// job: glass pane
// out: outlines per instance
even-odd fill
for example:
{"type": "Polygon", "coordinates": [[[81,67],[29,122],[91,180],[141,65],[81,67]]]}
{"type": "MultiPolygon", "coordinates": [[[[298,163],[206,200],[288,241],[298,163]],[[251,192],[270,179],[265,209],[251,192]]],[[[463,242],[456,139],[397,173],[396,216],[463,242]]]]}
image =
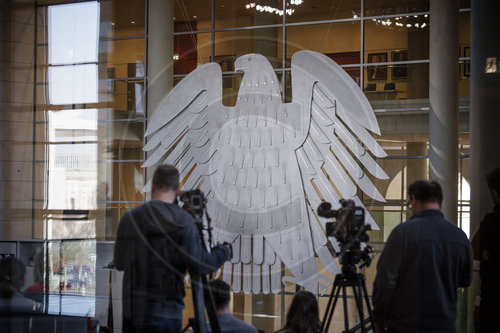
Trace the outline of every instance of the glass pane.
{"type": "Polygon", "coordinates": [[[86,65],[63,66],[51,67],[48,68],[47,86],[48,88],[48,104],[57,105],[97,103],[97,65],[93,64],[88,64],[86,65]]]}
{"type": "Polygon", "coordinates": [[[48,257],[43,265],[48,265],[48,270],[49,274],[48,281],[49,299],[47,312],[50,314],[56,314],[86,316],[94,316],[95,312],[95,302],[96,280],[95,270],[96,266],[96,243],[92,240],[86,240],[84,241],[74,241],[52,242],[48,242],[48,257]]]}
{"type": "MultiPolygon", "coordinates": [[[[41,162],[50,160],[51,156],[48,150],[53,150],[59,152],[69,150],[73,152],[81,151],[89,152],[91,151],[96,153],[95,161],[134,160],[142,160],[143,135],[144,129],[143,122],[134,122],[100,122],[96,124],[96,128],[90,128],[81,126],[70,129],[62,127],[56,128],[48,124],[37,124],[36,129],[37,141],[35,155],[37,161],[41,162]],[[56,141],[47,142],[53,139],[56,134],[56,141]],[[98,148],[94,147],[98,142],[98,148]]],[[[73,161],[78,164],[84,162],[73,161]]]]}
{"type": "MultiPolygon", "coordinates": [[[[98,123],[123,122],[144,122],[144,113],[136,113],[135,110],[130,111],[124,110],[118,110],[110,108],[101,108],[96,110],[98,110],[97,121],[98,123]]],[[[38,106],[36,114],[36,120],[38,124],[48,124],[48,113],[54,110],[49,110],[49,106],[38,106]]],[[[54,108],[54,109],[59,111],[70,110],[76,110],[69,107],[63,107],[58,109],[54,108]]],[[[98,126],[111,126],[109,125],[101,124],[98,126]]],[[[95,108],[89,108],[88,110],[92,110],[95,108]]]]}
{"type": "Polygon", "coordinates": [[[101,38],[116,38],[134,36],[141,36],[145,35],[145,0],[109,0],[100,2],[101,8],[101,38]]]}
{"type": "Polygon", "coordinates": [[[296,51],[305,50],[310,50],[319,52],[327,55],[340,64],[355,64],[360,63],[360,27],[361,25],[359,21],[354,21],[350,22],[341,22],[326,24],[318,24],[306,26],[297,26],[287,27],[287,59],[290,59],[296,51]]]}
{"type": "Polygon", "coordinates": [[[380,53],[387,53],[386,57],[379,57],[379,61],[421,60],[429,58],[429,15],[426,14],[417,16],[402,16],[394,18],[382,19],[374,19],[365,21],[365,39],[364,43],[365,51],[365,61],[370,62],[377,62],[372,60],[374,56],[380,53]],[[393,60],[391,52],[406,50],[406,59],[401,57],[397,57],[393,60]]]}
{"type": "Polygon", "coordinates": [[[98,211],[96,213],[96,223],[98,231],[97,237],[101,239],[114,240],[116,236],[120,219],[129,210],[139,206],[141,203],[100,203],[98,207],[98,211]]]}
{"type": "Polygon", "coordinates": [[[98,203],[104,203],[110,201],[118,201],[122,202],[127,201],[142,201],[143,197],[142,190],[144,186],[142,162],[118,162],[112,163],[109,161],[100,161],[98,164],[99,171],[98,194],[98,203]]]}
{"type": "MultiPolygon", "coordinates": [[[[108,39],[137,36],[144,36],[145,32],[145,0],[108,0],[99,2],[99,23],[98,30],[100,39],[108,39]]],[[[37,44],[48,43],[48,9],[52,6],[47,6],[38,1],[37,18],[38,25],[37,34],[37,44]]],[[[66,0],[52,1],[42,1],[53,6],[58,3],[66,3],[70,2],[66,0]]]]}
{"type": "MultiPolygon", "coordinates": [[[[204,34],[192,34],[174,35],[174,54],[173,58],[174,66],[174,75],[187,74],[194,70],[199,65],[210,62],[211,48],[211,34],[206,33],[204,34]]],[[[175,24],[176,29],[182,29],[182,25],[175,24]]]]}
{"type": "Polygon", "coordinates": [[[370,238],[370,244],[384,243],[387,239],[393,229],[398,225],[406,220],[406,215],[403,211],[401,206],[395,206],[386,205],[382,206],[366,206],[368,211],[377,224],[380,230],[371,230],[367,232],[370,238]]]}
{"type": "Polygon", "coordinates": [[[107,51],[107,73],[108,78],[124,78],[145,77],[145,72],[144,59],[145,41],[142,37],[135,39],[121,40],[106,42],[101,42],[100,46],[101,48],[101,52],[107,51]]]}
{"type": "Polygon", "coordinates": [[[212,9],[211,0],[196,0],[192,1],[174,1],[174,22],[189,22],[189,31],[205,30],[210,29],[211,25],[211,15],[212,9]]]}
{"type": "Polygon", "coordinates": [[[50,64],[69,64],[83,62],[93,62],[97,61],[97,50],[99,31],[99,4],[96,2],[87,2],[53,6],[48,6],[48,41],[49,45],[48,56],[48,60],[50,64]]]}
{"type": "Polygon", "coordinates": [[[117,110],[114,112],[124,112],[124,114],[135,114],[135,117],[143,117],[145,114],[145,94],[144,81],[140,80],[118,80],[114,82],[114,86],[113,90],[114,92],[112,101],[109,103],[113,110],[117,110]]]}
{"type": "Polygon", "coordinates": [[[381,15],[402,14],[409,13],[424,12],[429,11],[429,0],[388,0],[384,1],[372,0],[365,0],[364,9],[365,7],[365,16],[377,16],[381,15]]]}
{"type": "Polygon", "coordinates": [[[215,35],[215,53],[216,59],[220,58],[227,59],[231,58],[235,59],[240,56],[251,53],[258,53],[266,56],[273,66],[274,67],[281,67],[281,54],[282,48],[281,43],[282,37],[281,28],[271,28],[269,29],[257,29],[238,31],[216,32],[215,35]]]}
{"type": "Polygon", "coordinates": [[[303,22],[324,20],[328,20],[352,18],[359,18],[361,11],[361,0],[347,1],[323,0],[314,0],[312,1],[299,1],[300,5],[287,5],[287,7],[293,9],[294,11],[292,15],[288,15],[286,19],[287,23],[294,22],[303,22]]]}
{"type": "MultiPolygon", "coordinates": [[[[220,29],[238,27],[255,26],[275,24],[279,24],[283,22],[283,4],[281,0],[250,1],[246,0],[215,0],[215,28],[220,29]]],[[[286,17],[289,18],[290,14],[286,17]]]]}
{"type": "MultiPolygon", "coordinates": [[[[381,101],[371,105],[375,108],[412,108],[411,102],[404,100],[413,99],[426,99],[429,95],[429,63],[422,64],[392,65],[378,65],[366,66],[364,72],[364,91],[367,97],[371,101],[381,101]],[[401,100],[401,102],[391,102],[394,100],[401,100]]],[[[383,62],[388,56],[387,52],[373,53],[368,55],[369,61],[374,63],[379,62],[383,62]]],[[[415,101],[419,104],[423,101],[415,101]]],[[[426,105],[429,105],[427,100],[426,105]]]]}

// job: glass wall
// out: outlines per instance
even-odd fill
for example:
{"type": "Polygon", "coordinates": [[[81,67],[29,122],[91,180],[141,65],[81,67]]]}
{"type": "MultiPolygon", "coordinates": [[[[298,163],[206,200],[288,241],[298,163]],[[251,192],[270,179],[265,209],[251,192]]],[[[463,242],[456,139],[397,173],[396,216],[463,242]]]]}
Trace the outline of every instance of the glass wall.
{"type": "MultiPolygon", "coordinates": [[[[110,279],[107,267],[112,256],[112,247],[120,217],[128,210],[144,202],[142,191],[145,176],[141,166],[144,160],[144,135],[148,112],[147,107],[147,54],[155,49],[148,42],[148,7],[148,0],[113,0],[91,1],[37,0],[32,24],[36,27],[32,42],[33,74],[30,78],[34,91],[25,98],[33,100],[33,119],[29,120],[33,136],[31,225],[18,238],[31,238],[44,241],[45,267],[49,268],[50,290],[93,298],[92,313],[104,323],[109,323],[109,303],[105,300],[110,279]]],[[[415,179],[428,177],[429,45],[429,0],[394,1],[368,0],[345,1],[323,0],[286,1],[278,0],[192,0],[175,2],[171,19],[175,33],[164,38],[173,45],[174,85],[200,64],[214,61],[222,65],[224,105],[235,105],[241,74],[234,71],[234,59],[249,53],[261,53],[269,59],[281,82],[283,101],[291,101],[291,57],[299,50],[312,50],[323,53],[341,65],[363,91],[374,109],[382,134],[374,137],[389,156],[376,160],[389,177],[385,180],[370,178],[387,202],[376,201],[359,192],[362,201],[380,228],[370,232],[371,243],[376,251],[374,264],[365,270],[370,294],[377,257],[392,229],[408,218],[406,188],[415,179]]],[[[459,78],[460,146],[459,167],[459,225],[469,233],[469,141],[470,1],[461,1],[460,18],[459,78]]],[[[236,316],[270,332],[282,326],[286,309],[296,289],[295,285],[286,285],[280,295],[233,295],[232,308],[236,316]]],[[[335,315],[332,331],[339,331],[344,323],[341,308],[335,315]]],[[[185,320],[193,314],[188,294],[185,320]]],[[[352,323],[358,322],[354,311],[350,311],[352,323]]],[[[325,309],[326,298],[322,297],[320,313],[325,309]]],[[[118,315],[114,324],[117,332],[120,328],[118,315]]]]}

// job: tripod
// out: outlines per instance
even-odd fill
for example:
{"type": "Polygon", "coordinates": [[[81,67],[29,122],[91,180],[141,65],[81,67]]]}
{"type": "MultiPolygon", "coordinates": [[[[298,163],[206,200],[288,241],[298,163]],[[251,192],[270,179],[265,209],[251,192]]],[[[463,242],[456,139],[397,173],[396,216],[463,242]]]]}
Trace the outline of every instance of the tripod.
{"type": "Polygon", "coordinates": [[[217,315],[214,304],[213,296],[210,288],[209,288],[207,279],[205,275],[200,275],[196,274],[191,276],[192,294],[195,318],[189,318],[188,325],[183,330],[183,332],[187,332],[188,328],[191,327],[195,333],[204,333],[208,332],[205,319],[205,306],[207,311],[212,332],[216,333],[220,333],[220,328],[217,315]]]}
{"type": "MultiPolygon", "coordinates": [[[[194,308],[194,318],[189,318],[188,324],[183,330],[184,333],[191,327],[195,333],[208,333],[205,316],[205,307],[208,316],[212,333],[219,333],[221,332],[212,291],[208,284],[207,276],[205,275],[191,272],[191,276],[192,296],[194,308]]],[[[181,192],[180,199],[183,203],[182,207],[193,217],[198,228],[201,243],[204,251],[208,253],[209,249],[208,245],[212,244],[211,220],[206,210],[206,200],[203,193],[199,190],[193,190],[195,191],[181,192]],[[208,233],[208,243],[205,242],[204,231],[208,233]],[[204,226],[203,219],[204,214],[205,215],[207,226],[204,226]]]]}
{"type": "Polygon", "coordinates": [[[327,332],[329,328],[337,302],[339,298],[341,289],[342,289],[342,294],[344,314],[344,325],[345,329],[344,333],[349,333],[358,331],[360,328],[362,333],[366,333],[371,328],[373,331],[374,327],[371,308],[369,301],[364,275],[356,272],[354,266],[354,272],[350,271],[345,271],[343,266],[342,273],[336,275],[331,295],[328,302],[327,307],[321,326],[320,332],[327,332]],[[347,287],[352,287],[354,297],[358,314],[360,319],[360,323],[350,330],[349,327],[349,322],[347,302],[347,287]],[[365,320],[364,318],[363,299],[365,302],[368,310],[369,318],[365,320]]]}

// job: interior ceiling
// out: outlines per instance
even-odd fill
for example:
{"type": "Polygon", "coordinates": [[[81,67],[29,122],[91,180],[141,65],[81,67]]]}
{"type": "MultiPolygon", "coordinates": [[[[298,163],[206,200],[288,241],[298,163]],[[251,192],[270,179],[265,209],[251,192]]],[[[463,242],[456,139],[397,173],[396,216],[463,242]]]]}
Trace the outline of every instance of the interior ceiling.
{"type": "MultiPolygon", "coordinates": [[[[304,0],[301,5],[289,6],[295,9],[294,15],[306,15],[332,13],[331,19],[335,19],[335,13],[344,13],[343,18],[346,17],[345,13],[359,14],[361,6],[360,1],[338,0],[304,0]]],[[[133,22],[138,25],[144,25],[145,0],[137,0],[117,1],[109,1],[113,9],[112,21],[118,26],[129,26],[133,22]]],[[[217,19],[246,16],[253,16],[255,9],[246,9],[246,4],[253,2],[257,4],[266,5],[276,8],[282,8],[282,0],[215,0],[215,15],[217,19]]],[[[176,21],[189,21],[211,20],[211,0],[172,0],[174,3],[174,13],[176,21]]],[[[428,6],[428,2],[420,0],[365,0],[365,10],[377,9],[377,13],[383,14],[385,8],[391,9],[390,12],[393,13],[397,7],[397,11],[406,12],[419,11],[428,6]]],[[[275,14],[265,13],[268,15],[277,15],[275,14]]],[[[287,4],[291,1],[287,0],[287,4]]]]}
{"type": "MultiPolygon", "coordinates": [[[[293,15],[302,15],[320,13],[325,13],[346,12],[350,12],[359,14],[361,6],[360,0],[356,1],[342,0],[304,0],[301,5],[292,5],[288,7],[296,9],[293,15]]],[[[256,9],[245,9],[246,4],[253,3],[270,6],[276,8],[282,9],[282,0],[215,0],[215,6],[216,18],[228,18],[236,16],[253,15],[256,9]]],[[[186,16],[191,20],[210,20],[211,16],[211,0],[175,0],[175,19],[184,21],[186,16]]],[[[420,10],[424,7],[428,7],[428,1],[416,0],[365,0],[365,8],[367,11],[375,8],[384,11],[384,8],[391,8],[392,13],[395,7],[404,12],[409,11],[420,10]]],[[[267,14],[271,16],[276,14],[267,14]]],[[[291,1],[287,0],[287,4],[291,1]]]]}

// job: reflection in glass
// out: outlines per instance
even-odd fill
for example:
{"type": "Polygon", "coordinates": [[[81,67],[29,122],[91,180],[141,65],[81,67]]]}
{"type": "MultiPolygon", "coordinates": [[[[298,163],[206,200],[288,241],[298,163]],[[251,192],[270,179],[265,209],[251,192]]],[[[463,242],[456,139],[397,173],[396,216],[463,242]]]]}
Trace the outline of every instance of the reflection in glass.
{"type": "Polygon", "coordinates": [[[63,5],[49,6],[48,11],[49,64],[68,64],[84,62],[93,62],[97,61],[97,39],[99,32],[99,3],[95,2],[89,2],[63,5]]]}
{"type": "Polygon", "coordinates": [[[273,67],[282,67],[281,58],[282,47],[281,44],[282,39],[281,28],[268,28],[266,29],[258,29],[237,31],[217,32],[215,34],[215,56],[223,58],[236,58],[242,55],[253,53],[258,53],[266,56],[271,63],[273,67]]]}
{"type": "Polygon", "coordinates": [[[298,5],[294,6],[287,3],[287,7],[294,9],[294,13],[286,18],[287,23],[296,22],[301,22],[325,20],[330,20],[352,18],[356,19],[360,17],[361,9],[361,0],[347,1],[325,0],[316,0],[310,1],[304,1],[298,5]]]}
{"type": "Polygon", "coordinates": [[[364,45],[365,49],[365,59],[369,59],[371,54],[386,53],[388,61],[398,61],[404,59],[390,60],[391,52],[395,51],[406,50],[407,54],[407,60],[420,60],[429,58],[429,25],[430,17],[427,13],[420,15],[402,15],[398,17],[366,20],[365,25],[364,45]]]}
{"type": "Polygon", "coordinates": [[[48,126],[49,142],[54,143],[49,146],[49,186],[48,191],[49,209],[96,209],[97,161],[97,109],[88,109],[86,110],[73,110],[53,111],[49,112],[49,122],[48,126]],[[84,142],[96,142],[90,145],[84,142]]]}
{"type": "Polygon", "coordinates": [[[109,38],[115,38],[137,36],[143,36],[145,31],[145,0],[108,0],[100,2],[101,10],[101,18],[102,36],[109,38]]]}
{"type": "Polygon", "coordinates": [[[269,0],[257,2],[258,1],[236,0],[231,1],[219,0],[215,0],[215,28],[218,29],[251,26],[274,24],[278,24],[283,22],[282,7],[283,5],[281,0],[269,0]]]}
{"type": "Polygon", "coordinates": [[[287,27],[287,59],[291,58],[296,51],[305,50],[310,50],[322,53],[327,55],[336,61],[342,64],[353,64],[360,63],[360,29],[361,25],[359,21],[353,21],[351,22],[340,22],[324,24],[319,24],[307,26],[295,26],[287,27]]]}
{"type": "Polygon", "coordinates": [[[109,48],[109,52],[107,56],[107,62],[108,70],[107,74],[108,78],[128,78],[143,77],[145,76],[144,51],[144,45],[145,41],[144,38],[136,38],[132,39],[103,42],[100,44],[102,48],[109,48]]]}
{"type": "Polygon", "coordinates": [[[65,241],[50,241],[47,243],[48,249],[46,256],[44,265],[48,265],[48,285],[46,289],[48,290],[48,307],[45,311],[50,314],[56,314],[93,317],[95,313],[96,273],[96,244],[95,240],[67,240],[65,241]]]}
{"type": "Polygon", "coordinates": [[[85,65],[63,66],[49,67],[48,71],[49,93],[49,103],[53,105],[93,103],[97,103],[98,99],[97,90],[97,65],[93,64],[87,64],[85,65]]]}
{"type": "Polygon", "coordinates": [[[412,13],[429,11],[429,0],[387,0],[383,1],[373,0],[365,0],[364,7],[365,11],[364,15],[367,16],[384,15],[412,13]]]}
{"type": "Polygon", "coordinates": [[[415,99],[415,102],[428,106],[428,102],[418,99],[427,99],[429,95],[428,81],[429,73],[429,63],[398,65],[377,65],[375,60],[380,61],[388,56],[386,52],[370,53],[373,65],[365,66],[364,75],[364,91],[367,98],[371,101],[377,103],[372,103],[372,106],[377,109],[390,108],[407,108],[418,107],[417,105],[413,105],[410,99],[415,99]],[[391,100],[396,100],[401,102],[395,103],[391,100]],[[385,54],[384,58],[379,57],[385,54]]]}
{"type": "Polygon", "coordinates": [[[48,54],[48,60],[49,68],[48,73],[49,103],[55,105],[60,104],[97,103],[97,50],[99,31],[99,5],[96,1],[72,4],[48,6],[48,39],[49,43],[48,54]]]}

